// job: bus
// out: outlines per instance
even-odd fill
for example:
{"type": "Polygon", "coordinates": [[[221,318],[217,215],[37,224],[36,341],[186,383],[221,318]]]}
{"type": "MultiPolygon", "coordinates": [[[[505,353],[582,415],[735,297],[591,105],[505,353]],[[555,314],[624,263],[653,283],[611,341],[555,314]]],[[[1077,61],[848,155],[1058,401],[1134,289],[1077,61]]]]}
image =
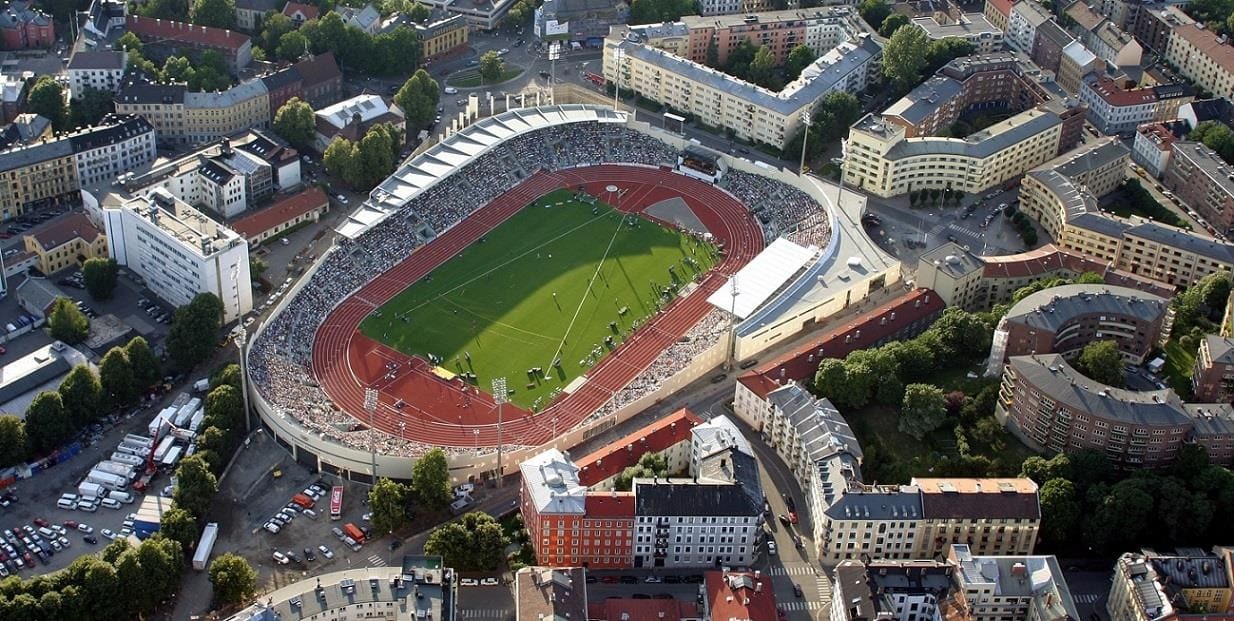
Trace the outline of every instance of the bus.
{"type": "Polygon", "coordinates": [[[342,516],[343,492],[343,486],[334,486],[331,491],[330,500],[330,516],[332,520],[339,520],[342,516]]]}

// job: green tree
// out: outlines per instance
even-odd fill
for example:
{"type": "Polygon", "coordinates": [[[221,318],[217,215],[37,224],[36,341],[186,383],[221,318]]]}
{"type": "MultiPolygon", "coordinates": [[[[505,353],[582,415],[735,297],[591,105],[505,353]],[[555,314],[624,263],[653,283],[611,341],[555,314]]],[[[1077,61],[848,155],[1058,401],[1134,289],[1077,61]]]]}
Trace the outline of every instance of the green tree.
{"type": "Polygon", "coordinates": [[[141,53],[143,49],[143,44],[139,38],[132,32],[126,32],[116,41],[115,50],[134,51],[141,53]]]}
{"type": "Polygon", "coordinates": [[[0,415],[0,467],[7,467],[24,462],[27,453],[28,439],[26,433],[24,421],[15,415],[0,415]]]}
{"type": "Polygon", "coordinates": [[[1088,377],[1101,383],[1120,388],[1124,386],[1123,362],[1116,340],[1103,340],[1088,343],[1083,349],[1077,361],[1076,367],[1082,373],[1088,377]]]}
{"type": "Polygon", "coordinates": [[[923,70],[926,66],[930,42],[924,30],[917,28],[901,28],[891,36],[884,49],[882,63],[883,74],[900,90],[906,91],[920,82],[923,70]]]}
{"type": "Polygon", "coordinates": [[[479,71],[482,81],[486,83],[493,83],[499,80],[504,73],[505,68],[503,59],[494,51],[489,51],[481,56],[479,63],[479,71]]]}
{"type": "Polygon", "coordinates": [[[67,130],[68,109],[63,88],[51,75],[40,75],[30,86],[27,97],[27,110],[45,117],[49,119],[56,130],[67,130]]]}
{"type": "Polygon", "coordinates": [[[413,22],[419,23],[423,23],[431,17],[431,11],[428,7],[417,2],[408,2],[409,5],[404,12],[413,22]]]}
{"type": "Polygon", "coordinates": [[[192,549],[196,544],[201,531],[196,518],[185,509],[178,506],[173,506],[162,514],[159,532],[165,536],[179,543],[183,549],[192,549]]]}
{"type": "Polygon", "coordinates": [[[114,347],[103,356],[99,366],[99,378],[104,400],[111,408],[129,403],[136,395],[136,386],[134,382],[134,372],[124,349],[119,347],[114,347]]]}
{"type": "Polygon", "coordinates": [[[412,126],[418,126],[425,125],[433,120],[440,98],[438,84],[424,69],[418,69],[403,85],[394,96],[394,102],[404,111],[408,123],[412,126]]]}
{"type": "Polygon", "coordinates": [[[218,489],[217,479],[209,468],[207,463],[196,454],[182,459],[179,466],[176,470],[176,483],[173,493],[173,500],[177,506],[182,507],[199,520],[204,518],[218,489]]]}
{"type": "Polygon", "coordinates": [[[1082,515],[1082,508],[1077,496],[1074,484],[1069,480],[1061,478],[1052,478],[1040,487],[1040,500],[1042,519],[1042,537],[1056,547],[1068,543],[1082,515]]]}
{"type": "Polygon", "coordinates": [[[773,90],[778,90],[779,86],[777,84],[778,78],[775,73],[776,60],[775,56],[767,46],[760,46],[755,53],[754,57],[749,66],[747,77],[751,82],[773,90]]]}
{"type": "Polygon", "coordinates": [[[73,424],[79,428],[91,423],[102,414],[102,389],[100,381],[95,372],[88,365],[77,365],[69,373],[58,387],[58,392],[65,410],[73,424]]]}
{"type": "Polygon", "coordinates": [[[209,381],[209,385],[212,390],[222,385],[229,385],[238,390],[242,390],[242,380],[240,372],[240,368],[238,364],[231,363],[223,366],[214,372],[211,376],[209,381]]]}
{"type": "Polygon", "coordinates": [[[816,60],[817,56],[811,48],[804,44],[797,44],[788,54],[784,67],[785,79],[791,81],[797,79],[803,70],[816,60]]]}
{"type": "Polygon", "coordinates": [[[953,59],[971,55],[975,52],[974,46],[966,40],[956,37],[949,37],[944,39],[934,40],[929,44],[926,67],[923,73],[930,74],[935,72],[953,59]]]}
{"type": "Polygon", "coordinates": [[[295,30],[295,25],[290,18],[281,13],[270,12],[262,22],[261,34],[255,39],[254,43],[261,46],[270,58],[276,57],[278,48],[281,40],[284,35],[295,30]]]}
{"type": "Polygon", "coordinates": [[[433,530],[426,541],[425,552],[432,555],[441,555],[445,564],[459,571],[492,571],[503,561],[504,549],[508,542],[504,535],[500,524],[491,516],[485,513],[474,511],[464,515],[461,520],[445,524],[433,530]]]}
{"type": "Polygon", "coordinates": [[[316,131],[314,111],[308,103],[294,96],[278,109],[274,119],[273,128],[276,133],[294,147],[303,152],[312,147],[316,131]]]}
{"type": "Polygon", "coordinates": [[[156,533],[141,543],[138,549],[138,556],[144,576],[142,585],[148,589],[152,606],[175,594],[180,584],[185,563],[184,552],[179,543],[156,533]]]}
{"type": "Polygon", "coordinates": [[[361,140],[357,148],[359,160],[359,167],[362,177],[358,180],[361,187],[368,189],[378,184],[392,172],[397,162],[397,156],[399,148],[397,131],[390,131],[391,127],[387,124],[380,124],[368,130],[361,140]]]}
{"type": "Polygon", "coordinates": [[[844,91],[832,91],[823,97],[814,116],[812,129],[818,132],[817,143],[831,143],[847,137],[849,127],[861,117],[862,107],[856,96],[844,91]]]}
{"type": "Polygon", "coordinates": [[[1090,508],[1084,528],[1085,542],[1101,553],[1125,549],[1141,540],[1151,519],[1154,506],[1153,497],[1142,480],[1126,479],[1108,488],[1100,486],[1090,491],[1090,508]]]}
{"type": "Polygon", "coordinates": [[[53,450],[72,436],[73,430],[69,416],[65,411],[60,395],[55,392],[40,392],[26,409],[25,424],[30,453],[43,454],[53,450]]]}
{"type": "Polygon", "coordinates": [[[719,58],[718,46],[714,36],[709,40],[706,52],[705,62],[706,66],[716,69],[721,69],[722,65],[719,58]]]}
{"type": "Polygon", "coordinates": [[[1026,458],[1022,464],[1020,475],[1030,478],[1040,485],[1044,485],[1048,481],[1054,479],[1071,479],[1072,470],[1070,458],[1066,453],[1059,453],[1047,460],[1043,457],[1035,455],[1026,458]]]}
{"type": "Polygon", "coordinates": [[[235,605],[247,602],[257,593],[257,573],[247,560],[243,557],[232,553],[224,553],[211,562],[208,571],[211,584],[213,589],[215,600],[224,605],[235,605]]]}
{"type": "Polygon", "coordinates": [[[941,426],[946,420],[946,409],[944,403],[944,393],[940,388],[927,384],[910,384],[905,387],[905,392],[898,425],[900,431],[910,435],[919,440],[923,439],[925,435],[941,426]]]}
{"type": "Polygon", "coordinates": [[[633,25],[678,21],[682,16],[697,13],[694,0],[633,0],[630,6],[630,14],[629,23],[633,25]]]}
{"type": "Polygon", "coordinates": [[[306,36],[302,33],[298,31],[291,31],[282,35],[274,52],[276,57],[283,60],[296,60],[303,56],[309,48],[309,42],[306,36]]]}
{"type": "Polygon", "coordinates": [[[838,403],[846,402],[845,396],[847,381],[847,369],[843,361],[835,358],[826,358],[821,361],[815,377],[814,389],[817,394],[838,403]]]}
{"type": "Polygon", "coordinates": [[[124,350],[133,375],[133,386],[139,391],[143,391],[156,384],[161,380],[162,376],[161,364],[146,340],[140,336],[134,336],[126,345],[124,350]]]}
{"type": "Polygon", "coordinates": [[[387,478],[380,478],[368,493],[368,503],[372,513],[371,522],[377,533],[390,534],[408,522],[407,508],[410,491],[408,487],[387,478]]]}
{"type": "Polygon", "coordinates": [[[176,367],[182,370],[188,370],[207,359],[213,353],[218,341],[218,334],[222,323],[223,305],[217,296],[211,293],[199,293],[188,304],[176,310],[166,346],[168,354],[176,367]]]}
{"type": "Polygon", "coordinates": [[[891,13],[891,7],[880,0],[863,0],[858,6],[858,10],[860,15],[874,30],[878,31],[883,23],[891,13]]]}
{"type": "Polygon", "coordinates": [[[205,398],[203,425],[212,425],[229,432],[241,431],[245,428],[243,401],[243,396],[240,391],[230,384],[223,384],[210,391],[205,398]]]}
{"type": "Polygon", "coordinates": [[[411,483],[411,488],[419,505],[429,510],[435,510],[443,508],[450,503],[452,496],[446,454],[439,448],[434,448],[425,453],[414,462],[411,483]]]}
{"type": "Polygon", "coordinates": [[[970,313],[956,307],[948,307],[943,313],[925,333],[931,339],[938,339],[934,345],[936,364],[943,365],[953,362],[973,360],[983,357],[988,353],[992,339],[993,327],[978,314],[970,313]]]}
{"type": "Polygon", "coordinates": [[[171,20],[182,22],[188,20],[188,4],[182,0],[150,0],[137,6],[136,11],[141,15],[146,17],[171,20]]]}
{"type": "Polygon", "coordinates": [[[1228,162],[1234,161],[1234,131],[1225,125],[1215,120],[1199,122],[1187,136],[1188,140],[1202,143],[1219,154],[1222,159],[1228,162]]]}
{"type": "Polygon", "coordinates": [[[90,258],[83,264],[82,271],[85,288],[95,300],[106,300],[111,298],[117,283],[118,271],[118,264],[114,258],[90,258]]]}
{"type": "Polygon", "coordinates": [[[72,300],[66,297],[58,297],[53,301],[47,321],[50,335],[56,339],[70,345],[79,343],[85,340],[89,333],[89,321],[72,300]]]}
{"type": "Polygon", "coordinates": [[[236,20],[236,8],[234,0],[194,0],[191,6],[189,18],[192,23],[200,25],[227,29],[234,28],[236,20]]]}
{"type": "Polygon", "coordinates": [[[188,83],[193,79],[196,73],[196,69],[192,61],[185,56],[172,56],[165,59],[162,71],[162,77],[164,81],[188,83]]]}
{"type": "Polygon", "coordinates": [[[664,477],[669,475],[667,459],[661,454],[648,452],[643,454],[635,465],[625,468],[618,476],[614,484],[614,488],[620,491],[631,491],[634,478],[643,478],[664,477]]]}
{"type": "Polygon", "coordinates": [[[338,177],[350,186],[355,187],[360,168],[357,145],[346,138],[339,137],[334,139],[327,147],[323,155],[322,161],[328,173],[338,177]]]}
{"type": "Polygon", "coordinates": [[[911,21],[906,14],[895,13],[886,17],[878,28],[878,33],[885,38],[890,38],[901,26],[911,26],[911,21]]]}
{"type": "Polygon", "coordinates": [[[82,92],[79,97],[70,101],[69,105],[70,125],[74,127],[81,127],[97,125],[103,116],[114,111],[114,94],[106,90],[87,87],[82,92]]]}

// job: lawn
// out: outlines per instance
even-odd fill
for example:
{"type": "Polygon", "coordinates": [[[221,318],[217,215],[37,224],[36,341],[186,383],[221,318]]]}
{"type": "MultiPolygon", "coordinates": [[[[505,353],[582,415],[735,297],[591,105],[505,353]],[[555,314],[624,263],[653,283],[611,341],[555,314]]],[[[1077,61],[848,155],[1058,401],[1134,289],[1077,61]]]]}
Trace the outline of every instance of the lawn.
{"type": "Polygon", "coordinates": [[[1162,372],[1166,376],[1168,385],[1182,396],[1186,397],[1192,395],[1191,377],[1194,371],[1195,357],[1195,352],[1186,350],[1177,340],[1172,338],[1167,343],[1164,348],[1166,362],[1162,372]]]}
{"type": "Polygon", "coordinates": [[[478,68],[465,69],[456,73],[448,78],[447,81],[450,86],[465,88],[496,85],[510,80],[518,76],[522,73],[523,69],[517,66],[507,66],[503,68],[503,74],[495,81],[485,82],[482,79],[478,68]]]}
{"type": "Polygon", "coordinates": [[[715,247],[637,216],[623,216],[608,206],[587,196],[576,200],[572,191],[559,190],[528,206],[429,275],[408,287],[361,323],[361,332],[402,352],[428,359],[432,353],[440,366],[453,373],[475,373],[477,385],[488,392],[493,378],[506,377],[512,403],[535,410],[548,404],[553,395],[604,357],[675,293],[674,278],[686,283],[710,269],[716,258],[715,247]]]}

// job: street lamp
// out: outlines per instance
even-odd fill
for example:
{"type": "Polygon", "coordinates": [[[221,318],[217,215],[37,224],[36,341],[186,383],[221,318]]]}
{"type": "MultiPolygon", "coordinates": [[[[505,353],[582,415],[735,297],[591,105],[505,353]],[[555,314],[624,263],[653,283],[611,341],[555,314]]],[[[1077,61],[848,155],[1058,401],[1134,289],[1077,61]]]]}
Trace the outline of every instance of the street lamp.
{"type": "Polygon", "coordinates": [[[240,357],[241,379],[241,387],[245,414],[246,430],[246,434],[252,433],[252,424],[250,411],[247,366],[247,358],[245,348],[247,337],[247,332],[244,327],[238,326],[234,334],[234,341],[238,349],[240,357]]]}
{"type": "Polygon", "coordinates": [[[497,476],[499,489],[503,486],[502,458],[503,454],[503,406],[508,397],[506,377],[497,377],[492,380],[492,387],[494,400],[497,406],[498,421],[497,422],[498,441],[497,452],[497,476]]]}

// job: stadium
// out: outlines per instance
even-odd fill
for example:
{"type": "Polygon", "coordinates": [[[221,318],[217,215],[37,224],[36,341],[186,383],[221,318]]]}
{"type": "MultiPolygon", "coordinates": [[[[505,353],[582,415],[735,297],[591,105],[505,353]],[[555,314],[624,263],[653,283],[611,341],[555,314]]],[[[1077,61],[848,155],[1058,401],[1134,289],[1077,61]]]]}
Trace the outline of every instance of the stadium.
{"type": "Polygon", "coordinates": [[[875,295],[899,279],[899,268],[843,217],[844,228],[832,230],[836,215],[821,183],[711,152],[607,108],[581,104],[519,109],[476,121],[406,162],[337,228],[336,243],[290,291],[247,343],[245,358],[250,395],[264,427],[304,465],[366,483],[375,475],[407,480],[415,456],[434,446],[447,450],[456,480],[480,480],[497,474],[499,453],[505,470],[549,442],[565,447],[617,424],[727,361],[744,359],[809,327],[822,314],[875,295]]]}

